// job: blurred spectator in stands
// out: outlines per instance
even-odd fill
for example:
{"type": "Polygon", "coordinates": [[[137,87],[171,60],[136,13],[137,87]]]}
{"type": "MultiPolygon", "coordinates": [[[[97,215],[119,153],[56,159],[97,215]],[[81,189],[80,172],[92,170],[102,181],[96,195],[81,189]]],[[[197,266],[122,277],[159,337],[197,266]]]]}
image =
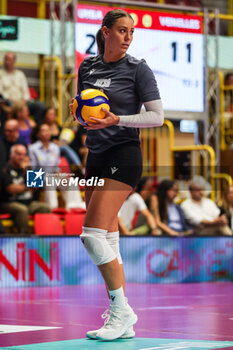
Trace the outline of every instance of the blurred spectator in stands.
{"type": "Polygon", "coordinates": [[[167,180],[163,180],[158,186],[155,194],[151,196],[149,206],[150,210],[153,214],[156,219],[157,226],[166,234],[172,236],[180,236],[192,233],[185,220],[184,215],[180,206],[174,203],[175,198],[178,192],[178,186],[175,181],[167,180]]]}
{"type": "Polygon", "coordinates": [[[1,94],[0,95],[0,135],[2,135],[4,131],[4,125],[7,119],[12,116],[11,114],[9,115],[8,116],[7,109],[9,109],[9,107],[11,112],[11,108],[5,104],[7,103],[6,102],[1,94]]]}
{"type": "Polygon", "coordinates": [[[0,156],[1,154],[0,159],[0,169],[2,169],[5,165],[7,161],[6,158],[6,149],[2,139],[0,137],[0,156]]]}
{"type": "Polygon", "coordinates": [[[20,144],[26,146],[26,144],[23,139],[20,138],[19,131],[19,125],[18,121],[14,119],[9,119],[11,120],[7,120],[4,126],[4,135],[1,137],[0,138],[1,141],[4,146],[5,151],[5,155],[2,155],[2,152],[1,154],[2,162],[4,158],[5,156],[7,162],[9,159],[10,154],[10,150],[13,145],[20,144]]]}
{"type": "MultiPolygon", "coordinates": [[[[59,146],[54,143],[50,141],[51,137],[49,126],[46,124],[41,124],[38,128],[37,141],[29,146],[29,154],[32,167],[42,167],[47,174],[49,179],[51,179],[50,173],[55,174],[57,180],[63,178],[61,173],[61,176],[56,176],[60,172],[59,167],[60,155],[60,151],[59,146]]],[[[63,187],[59,187],[67,209],[74,208],[85,208],[85,204],[82,199],[78,188],[73,185],[73,188],[63,187]]],[[[45,201],[49,204],[51,208],[58,208],[57,186],[55,183],[54,186],[49,188],[45,188],[45,201]]],[[[70,173],[70,169],[66,168],[65,173],[70,173]]]]}
{"type": "Polygon", "coordinates": [[[36,123],[41,123],[45,108],[44,104],[40,102],[35,100],[31,100],[30,97],[28,85],[27,80],[25,74],[21,70],[15,69],[16,57],[15,53],[11,52],[7,52],[4,57],[4,64],[3,69],[0,69],[0,93],[4,99],[8,101],[8,104],[12,106],[15,102],[22,101],[26,102],[29,108],[31,114],[34,116],[36,123]]]}
{"type": "Polygon", "coordinates": [[[225,111],[228,112],[233,112],[233,72],[229,72],[225,75],[224,80],[224,84],[225,86],[231,88],[227,91],[225,91],[225,111]]]}
{"type": "Polygon", "coordinates": [[[52,107],[48,107],[47,109],[46,107],[45,113],[43,118],[43,122],[48,125],[50,130],[51,136],[51,141],[55,141],[55,143],[59,143],[59,137],[62,130],[62,128],[57,122],[57,115],[55,109],[52,107]]]}
{"type": "Polygon", "coordinates": [[[204,189],[202,184],[198,182],[190,182],[189,189],[191,197],[183,202],[181,205],[185,216],[189,224],[193,226],[195,231],[199,235],[232,235],[232,231],[230,229],[226,215],[224,214],[221,215],[221,211],[213,201],[209,199],[204,197],[204,189]]]}
{"type": "MultiPolygon", "coordinates": [[[[3,181],[2,176],[2,172],[1,174],[2,167],[0,167],[0,195],[2,192],[2,181],[3,183],[2,179],[3,181]]],[[[6,233],[5,229],[2,224],[2,222],[0,219],[0,234],[2,234],[6,233]]]]}
{"type": "Polygon", "coordinates": [[[21,101],[22,102],[16,102],[14,106],[14,114],[18,122],[19,126],[19,135],[20,139],[24,141],[24,143],[28,145],[31,144],[31,139],[32,129],[36,127],[36,125],[35,121],[29,118],[29,111],[28,107],[25,102],[21,101]]]}
{"type": "Polygon", "coordinates": [[[226,215],[228,220],[228,224],[232,231],[233,229],[233,186],[229,186],[227,190],[227,191],[224,192],[223,205],[220,209],[222,210],[222,213],[226,215]]]}
{"type": "Polygon", "coordinates": [[[224,78],[224,82],[226,86],[232,86],[233,89],[233,72],[230,72],[226,73],[226,74],[224,78]]]}
{"type": "Polygon", "coordinates": [[[224,111],[225,131],[226,131],[225,138],[226,143],[232,148],[233,138],[232,134],[233,130],[233,74],[232,72],[228,72],[224,77],[224,85],[226,89],[225,88],[224,95],[224,111]]]}
{"type": "MultiPolygon", "coordinates": [[[[153,191],[153,179],[150,177],[143,177],[139,182],[135,190],[135,192],[139,193],[140,195],[143,199],[146,204],[147,208],[150,210],[149,206],[150,200],[150,196],[152,195],[153,191]]],[[[141,213],[137,213],[139,214],[135,216],[135,226],[136,228],[146,224],[147,221],[145,217],[141,213]]]]}
{"type": "Polygon", "coordinates": [[[85,144],[86,140],[86,131],[83,127],[82,125],[79,125],[78,129],[75,135],[75,137],[73,141],[70,145],[79,156],[80,159],[84,168],[86,167],[86,162],[88,153],[88,149],[85,144]]]}
{"type": "Polygon", "coordinates": [[[6,232],[4,227],[0,219],[0,234],[5,234],[6,232]]]}
{"type": "Polygon", "coordinates": [[[153,184],[151,178],[147,177],[141,179],[137,187],[135,192],[130,195],[123,204],[120,210],[118,217],[119,226],[121,234],[125,235],[144,234],[160,235],[161,231],[157,227],[155,220],[146,205],[145,200],[150,193],[151,193],[152,185],[153,184]],[[145,223],[144,221],[141,226],[139,226],[132,231],[134,227],[134,221],[136,222],[137,217],[140,213],[145,219],[145,223]]]}
{"type": "Polygon", "coordinates": [[[1,175],[2,177],[2,192],[0,202],[0,212],[10,213],[14,221],[16,228],[18,232],[23,234],[28,233],[28,214],[33,215],[38,212],[43,213],[48,213],[51,211],[49,205],[42,202],[38,202],[33,200],[33,192],[26,187],[26,169],[29,165],[29,159],[27,153],[27,148],[23,145],[13,145],[10,151],[10,159],[7,165],[3,170],[1,175]]]}
{"type": "Polygon", "coordinates": [[[48,109],[47,107],[44,117],[44,123],[48,125],[50,130],[51,136],[51,141],[55,143],[60,147],[61,155],[65,157],[69,163],[71,165],[80,166],[81,162],[79,157],[75,151],[70,147],[69,147],[68,143],[70,143],[74,137],[74,134],[72,130],[67,128],[63,129],[59,126],[56,120],[57,118],[56,112],[54,108],[50,107],[48,109]]]}

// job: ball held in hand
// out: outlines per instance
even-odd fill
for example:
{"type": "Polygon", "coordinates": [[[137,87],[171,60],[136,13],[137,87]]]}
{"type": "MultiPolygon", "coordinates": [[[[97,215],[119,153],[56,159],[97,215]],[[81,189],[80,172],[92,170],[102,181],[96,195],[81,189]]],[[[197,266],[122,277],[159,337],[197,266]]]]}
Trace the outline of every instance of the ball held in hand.
{"type": "Polygon", "coordinates": [[[76,96],[73,102],[72,111],[74,116],[79,123],[85,126],[89,123],[97,123],[94,121],[89,119],[89,117],[93,117],[101,119],[105,118],[105,112],[101,110],[104,108],[109,111],[110,109],[109,100],[107,96],[102,92],[96,89],[87,89],[82,91],[76,96]]]}

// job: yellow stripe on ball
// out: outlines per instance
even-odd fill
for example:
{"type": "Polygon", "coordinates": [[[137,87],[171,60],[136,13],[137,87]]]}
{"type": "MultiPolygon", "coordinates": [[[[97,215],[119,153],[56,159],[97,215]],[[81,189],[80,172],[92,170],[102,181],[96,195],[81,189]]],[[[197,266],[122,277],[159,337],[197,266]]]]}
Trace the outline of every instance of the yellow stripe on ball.
{"type": "Polygon", "coordinates": [[[102,96],[108,99],[108,96],[107,98],[106,94],[99,90],[95,89],[85,89],[87,90],[83,90],[81,93],[82,100],[90,99],[94,98],[98,96],[102,96]]]}
{"type": "Polygon", "coordinates": [[[74,99],[72,107],[72,112],[75,117],[76,115],[76,111],[78,107],[78,103],[76,99],[74,99]]]}
{"type": "Polygon", "coordinates": [[[81,112],[84,117],[85,115],[85,121],[92,123],[97,123],[94,121],[89,119],[89,117],[94,117],[100,119],[106,118],[105,117],[106,113],[104,111],[103,112],[101,108],[104,108],[109,111],[110,109],[109,105],[107,104],[102,104],[99,106],[94,106],[96,107],[89,106],[85,106],[83,107],[81,112]]]}

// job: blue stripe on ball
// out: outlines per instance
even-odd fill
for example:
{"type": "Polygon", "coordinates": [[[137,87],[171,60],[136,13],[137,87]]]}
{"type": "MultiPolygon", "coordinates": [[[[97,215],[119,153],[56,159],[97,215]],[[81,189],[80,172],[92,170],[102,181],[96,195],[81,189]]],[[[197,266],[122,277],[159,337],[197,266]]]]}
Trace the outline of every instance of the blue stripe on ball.
{"type": "Polygon", "coordinates": [[[82,99],[82,104],[84,105],[93,107],[98,106],[102,104],[109,104],[109,100],[107,99],[103,96],[97,96],[91,99],[83,100],[82,99]]]}
{"type": "Polygon", "coordinates": [[[81,114],[82,109],[84,105],[83,101],[77,97],[75,99],[77,100],[78,106],[76,110],[76,116],[78,120],[83,126],[87,126],[88,125],[86,121],[83,118],[81,114]]]}

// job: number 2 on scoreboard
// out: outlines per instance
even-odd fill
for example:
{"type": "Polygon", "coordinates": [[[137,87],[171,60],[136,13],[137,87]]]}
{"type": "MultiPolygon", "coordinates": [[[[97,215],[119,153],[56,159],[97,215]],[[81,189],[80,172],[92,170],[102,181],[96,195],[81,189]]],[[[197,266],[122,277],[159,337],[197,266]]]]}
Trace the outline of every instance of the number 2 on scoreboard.
{"type": "MultiPolygon", "coordinates": [[[[171,43],[172,51],[172,59],[175,63],[177,60],[177,56],[178,44],[177,42],[173,42],[171,43]]],[[[191,51],[192,45],[191,43],[187,43],[186,45],[187,53],[187,62],[190,63],[191,63],[191,51]]]]}
{"type": "Polygon", "coordinates": [[[88,54],[93,55],[96,53],[91,51],[95,43],[95,35],[91,34],[86,34],[86,37],[90,37],[91,38],[91,42],[87,49],[85,53],[88,54]]]}

